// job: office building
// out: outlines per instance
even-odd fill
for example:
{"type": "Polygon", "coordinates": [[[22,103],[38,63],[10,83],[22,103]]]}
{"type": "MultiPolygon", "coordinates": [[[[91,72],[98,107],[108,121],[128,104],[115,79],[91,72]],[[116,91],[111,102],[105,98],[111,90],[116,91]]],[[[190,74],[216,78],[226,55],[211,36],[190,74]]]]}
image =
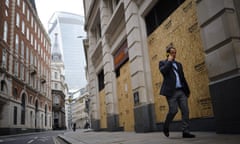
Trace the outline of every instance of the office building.
{"type": "Polygon", "coordinates": [[[50,40],[42,25],[41,21],[40,21],[35,8],[35,4],[34,0],[29,1],[27,0],[1,0],[0,5],[0,78],[0,135],[20,133],[25,132],[40,131],[52,129],[52,107],[51,86],[50,82],[51,78],[50,68],[51,54],[51,45],[50,40]]]}
{"type": "Polygon", "coordinates": [[[67,95],[68,89],[66,82],[65,84],[64,65],[62,55],[58,42],[58,35],[56,32],[55,37],[55,39],[52,47],[51,60],[51,75],[52,73],[51,80],[51,84],[53,103],[52,107],[53,111],[53,128],[54,130],[59,129],[66,129],[65,107],[65,99],[67,95]]]}
{"type": "Polygon", "coordinates": [[[85,72],[85,65],[86,67],[85,61],[82,40],[85,36],[84,27],[83,29],[84,23],[84,17],[76,14],[65,12],[55,12],[49,21],[49,25],[48,32],[53,44],[54,37],[56,32],[58,35],[59,41],[59,45],[60,49],[63,54],[63,60],[65,68],[65,78],[67,85],[68,83],[69,90],[74,90],[85,87],[86,83],[85,72]]]}
{"type": "MultiPolygon", "coordinates": [[[[165,117],[168,111],[168,105],[164,96],[159,95],[160,88],[162,85],[163,78],[159,70],[159,61],[166,58],[166,47],[172,44],[177,48],[177,60],[181,61],[184,67],[185,75],[191,90],[191,94],[189,99],[191,130],[210,130],[219,133],[240,133],[240,113],[235,112],[238,106],[240,92],[238,86],[240,82],[240,53],[239,49],[240,45],[240,4],[239,0],[124,0],[106,0],[92,1],[84,0],[85,20],[85,27],[89,41],[85,49],[87,57],[88,83],[90,102],[90,113],[92,128],[98,130],[120,130],[142,132],[154,131],[155,130],[161,131],[165,117]]],[[[181,130],[181,115],[179,112],[175,118],[171,129],[176,130],[181,130]]]]}
{"type": "Polygon", "coordinates": [[[72,104],[72,123],[75,123],[76,124],[76,128],[82,128],[80,129],[86,128],[90,121],[88,113],[88,95],[89,97],[88,93],[85,88],[82,88],[78,96],[75,98],[73,103],[72,104]]]}

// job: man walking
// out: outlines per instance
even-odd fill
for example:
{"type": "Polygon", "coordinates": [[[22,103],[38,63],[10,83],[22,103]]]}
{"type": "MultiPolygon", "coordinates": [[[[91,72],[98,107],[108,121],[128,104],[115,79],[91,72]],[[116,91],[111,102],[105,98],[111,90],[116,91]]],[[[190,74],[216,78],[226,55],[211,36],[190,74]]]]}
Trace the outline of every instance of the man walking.
{"type": "Polygon", "coordinates": [[[164,79],[163,82],[160,92],[160,94],[166,96],[167,101],[168,103],[169,109],[163,128],[163,132],[166,137],[169,137],[169,126],[178,111],[178,107],[180,108],[182,115],[182,133],[183,131],[182,137],[185,138],[193,138],[196,136],[192,134],[191,134],[189,130],[189,115],[188,102],[188,98],[190,94],[190,92],[187,81],[186,81],[181,63],[175,60],[176,56],[176,50],[173,46],[169,46],[166,50],[167,54],[167,59],[159,62],[159,69],[162,74],[164,79]]]}

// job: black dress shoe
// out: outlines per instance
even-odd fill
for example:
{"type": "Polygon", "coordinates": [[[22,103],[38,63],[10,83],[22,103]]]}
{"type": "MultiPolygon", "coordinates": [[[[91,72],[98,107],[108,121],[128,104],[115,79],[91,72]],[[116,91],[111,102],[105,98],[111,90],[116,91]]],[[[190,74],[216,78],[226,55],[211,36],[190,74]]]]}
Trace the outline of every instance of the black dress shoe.
{"type": "Polygon", "coordinates": [[[164,135],[167,137],[169,137],[169,129],[168,128],[164,128],[163,131],[164,135]]]}
{"type": "Polygon", "coordinates": [[[195,135],[188,133],[183,133],[182,137],[185,138],[195,138],[195,135]]]}

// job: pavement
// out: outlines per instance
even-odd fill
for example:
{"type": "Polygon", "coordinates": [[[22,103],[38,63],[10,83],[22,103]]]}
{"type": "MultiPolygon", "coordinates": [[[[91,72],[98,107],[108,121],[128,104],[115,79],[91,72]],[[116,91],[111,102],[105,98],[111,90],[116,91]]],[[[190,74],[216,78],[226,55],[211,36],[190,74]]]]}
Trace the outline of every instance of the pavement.
{"type": "Polygon", "coordinates": [[[96,131],[94,131],[90,129],[78,129],[74,132],[75,131],[65,131],[63,135],[57,135],[62,139],[69,144],[240,144],[240,134],[217,134],[214,132],[193,132],[191,133],[196,135],[196,138],[182,138],[182,133],[180,132],[170,132],[170,136],[169,137],[165,137],[162,132],[152,132],[144,133],[126,132],[122,131],[118,132],[96,131]]]}

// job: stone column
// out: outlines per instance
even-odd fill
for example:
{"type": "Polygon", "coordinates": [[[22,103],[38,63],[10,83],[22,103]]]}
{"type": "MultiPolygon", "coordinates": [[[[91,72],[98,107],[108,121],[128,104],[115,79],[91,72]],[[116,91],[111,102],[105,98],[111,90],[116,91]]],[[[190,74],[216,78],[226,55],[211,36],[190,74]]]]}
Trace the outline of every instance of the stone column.
{"type": "Polygon", "coordinates": [[[116,77],[114,72],[113,59],[112,55],[111,55],[109,46],[107,42],[107,38],[105,36],[103,39],[103,57],[104,71],[105,89],[106,98],[107,112],[107,128],[111,131],[118,129],[119,125],[119,118],[117,108],[117,104],[116,99],[117,101],[116,85],[114,85],[116,82],[116,77]]]}
{"type": "Polygon", "coordinates": [[[152,131],[155,126],[154,109],[153,100],[153,96],[151,80],[151,75],[150,71],[148,53],[147,48],[146,37],[147,39],[143,18],[139,15],[138,11],[139,11],[137,4],[133,1],[126,0],[124,2],[124,6],[126,26],[127,39],[128,43],[129,53],[130,68],[131,76],[132,88],[134,100],[134,104],[135,130],[137,132],[143,132],[152,131]]]}
{"type": "Polygon", "coordinates": [[[90,110],[91,126],[93,129],[98,130],[100,128],[100,124],[99,107],[97,85],[97,81],[96,71],[91,58],[93,54],[93,48],[96,42],[95,41],[91,32],[89,32],[89,47],[88,52],[87,52],[89,57],[88,58],[88,62],[89,80],[89,90],[90,106],[90,110]]]}
{"type": "MultiPolygon", "coordinates": [[[[106,96],[107,114],[107,129],[111,131],[114,131],[118,129],[119,125],[119,119],[117,107],[117,102],[116,85],[114,85],[116,82],[116,78],[114,70],[113,57],[111,54],[109,43],[110,36],[108,34],[104,34],[104,36],[102,36],[102,40],[103,54],[102,52],[103,58],[104,76],[105,92],[106,96]]],[[[101,10],[101,27],[103,34],[109,21],[111,17],[111,13],[110,8],[108,2],[110,1],[106,1],[102,0],[100,4],[101,10]]]]}
{"type": "Polygon", "coordinates": [[[206,55],[206,65],[207,65],[210,82],[209,84],[211,97],[212,98],[214,114],[216,122],[216,133],[240,133],[240,113],[236,111],[238,111],[238,107],[240,100],[240,91],[239,87],[240,81],[240,39],[239,14],[239,10],[240,4],[238,0],[197,0],[197,9],[198,19],[201,30],[201,34],[204,46],[204,50],[206,55]]]}

